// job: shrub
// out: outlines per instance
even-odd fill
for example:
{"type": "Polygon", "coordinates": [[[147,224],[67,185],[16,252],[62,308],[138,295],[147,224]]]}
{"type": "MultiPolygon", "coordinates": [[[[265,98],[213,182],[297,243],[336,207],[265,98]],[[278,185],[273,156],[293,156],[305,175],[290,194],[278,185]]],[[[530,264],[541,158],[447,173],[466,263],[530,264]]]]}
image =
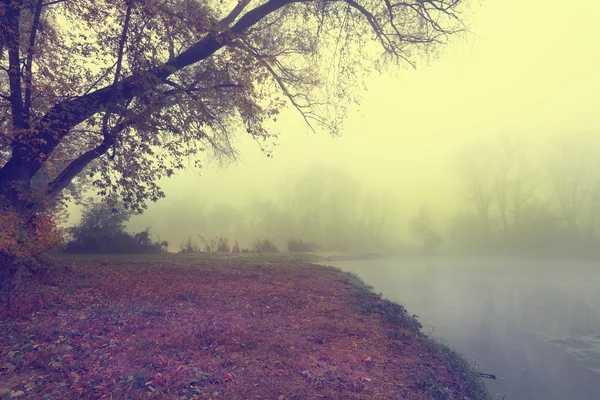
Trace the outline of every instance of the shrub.
{"type": "Polygon", "coordinates": [[[66,233],[71,237],[66,246],[66,251],[72,253],[152,253],[161,251],[160,243],[152,241],[149,228],[143,231],[132,234],[125,232],[125,225],[133,213],[118,207],[112,207],[105,203],[98,203],[90,202],[85,207],[80,224],[66,229],[66,233]]]}
{"type": "Polygon", "coordinates": [[[196,243],[192,241],[191,237],[189,237],[187,241],[188,242],[183,242],[180,244],[180,248],[179,253],[196,253],[200,252],[200,248],[199,247],[196,243]]]}
{"type": "Polygon", "coordinates": [[[320,246],[314,243],[310,242],[305,242],[299,239],[292,239],[288,241],[287,247],[289,252],[311,252],[319,250],[320,246]]]}
{"type": "Polygon", "coordinates": [[[166,252],[168,252],[168,248],[169,244],[168,241],[160,241],[160,243],[159,243],[161,251],[166,252]]]}
{"type": "Polygon", "coordinates": [[[30,291],[29,284],[37,284],[56,271],[47,252],[61,249],[65,245],[60,231],[57,227],[58,211],[62,205],[53,203],[49,199],[28,197],[20,193],[19,197],[24,203],[22,207],[12,205],[10,200],[0,194],[0,304],[5,311],[10,311],[15,298],[20,297],[29,301],[35,297],[30,291]],[[32,204],[38,203],[37,207],[27,208],[26,204],[32,204]]]}
{"type": "Polygon", "coordinates": [[[6,274],[6,278],[11,274],[4,268],[13,269],[22,264],[34,263],[37,256],[42,254],[49,250],[57,250],[64,246],[63,238],[57,226],[57,218],[53,209],[47,211],[20,209],[10,205],[4,197],[0,195],[0,274],[6,274]]]}
{"type": "Polygon", "coordinates": [[[228,239],[221,236],[217,237],[213,239],[205,240],[200,234],[199,236],[204,245],[204,252],[211,253],[230,253],[230,247],[228,243],[228,239]]]}
{"type": "Polygon", "coordinates": [[[234,253],[240,253],[240,248],[237,241],[235,241],[235,243],[231,250],[233,254],[234,253]]]}
{"type": "Polygon", "coordinates": [[[266,239],[260,240],[256,239],[254,242],[253,247],[253,252],[258,253],[278,253],[279,251],[277,247],[270,239],[266,239]]]}
{"type": "Polygon", "coordinates": [[[228,243],[228,239],[220,236],[217,240],[216,245],[216,252],[221,253],[227,253],[231,252],[230,247],[228,243]]]}

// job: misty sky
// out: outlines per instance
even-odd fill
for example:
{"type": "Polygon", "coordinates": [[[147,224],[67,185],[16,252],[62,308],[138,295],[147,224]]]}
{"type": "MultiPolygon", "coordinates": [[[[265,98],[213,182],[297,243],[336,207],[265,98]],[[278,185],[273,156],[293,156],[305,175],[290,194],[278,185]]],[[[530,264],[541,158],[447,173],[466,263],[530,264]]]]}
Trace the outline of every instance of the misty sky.
{"type": "Polygon", "coordinates": [[[407,220],[421,202],[438,209],[457,195],[455,167],[457,155],[461,148],[487,140],[496,135],[510,133],[541,141],[546,137],[573,132],[600,132],[600,113],[597,108],[600,89],[600,28],[596,20],[600,12],[600,2],[585,0],[574,3],[543,0],[489,0],[474,3],[466,16],[471,33],[455,39],[429,65],[419,62],[417,70],[406,67],[392,76],[372,76],[360,108],[351,108],[341,137],[334,138],[323,132],[315,134],[308,130],[299,116],[292,110],[285,111],[275,126],[275,131],[281,133],[273,158],[267,158],[250,138],[238,138],[239,161],[223,170],[207,162],[200,175],[192,171],[161,183],[168,197],[150,206],[146,214],[133,220],[135,229],[154,224],[163,209],[176,199],[179,204],[210,199],[235,203],[248,193],[275,192],[281,180],[299,173],[314,163],[330,164],[345,168],[368,188],[389,190],[407,210],[407,220]]]}

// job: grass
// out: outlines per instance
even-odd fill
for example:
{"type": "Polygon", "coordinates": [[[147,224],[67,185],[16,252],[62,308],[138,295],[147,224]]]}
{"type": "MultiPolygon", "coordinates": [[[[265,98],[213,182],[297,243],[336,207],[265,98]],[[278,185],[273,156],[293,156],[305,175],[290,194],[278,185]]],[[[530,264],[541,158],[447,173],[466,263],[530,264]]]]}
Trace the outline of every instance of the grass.
{"type": "Polygon", "coordinates": [[[16,295],[14,309],[0,318],[0,398],[82,399],[87,398],[247,399],[254,398],[289,399],[338,398],[349,399],[464,399],[484,399],[483,394],[478,398],[460,360],[442,351],[420,333],[418,321],[400,306],[383,299],[356,277],[333,268],[293,261],[280,255],[245,255],[241,256],[183,257],[178,255],[62,257],[58,260],[64,271],[49,285],[29,285],[26,292],[16,295]],[[29,298],[42,299],[32,303],[29,298]]]}
{"type": "Polygon", "coordinates": [[[484,383],[469,361],[455,349],[444,343],[428,338],[423,338],[427,346],[431,347],[436,355],[458,375],[463,377],[467,384],[467,388],[465,395],[472,399],[489,399],[490,396],[484,383]]]}
{"type": "Polygon", "coordinates": [[[361,313],[372,313],[381,315],[387,322],[396,327],[410,331],[410,332],[419,333],[422,326],[418,321],[417,316],[410,316],[402,305],[383,299],[381,295],[377,294],[372,291],[373,287],[365,283],[354,273],[348,272],[347,275],[351,283],[358,289],[354,295],[361,300],[357,303],[361,313]]]}
{"type": "MultiPolygon", "coordinates": [[[[351,272],[347,272],[348,279],[356,288],[355,296],[360,299],[359,304],[360,312],[368,314],[373,313],[382,315],[386,322],[398,329],[391,333],[390,338],[402,341],[414,337],[423,342],[426,348],[445,364],[457,376],[462,377],[466,384],[460,398],[487,400],[491,398],[484,383],[469,361],[451,346],[431,338],[420,331],[422,327],[415,314],[410,317],[403,306],[382,298],[381,294],[373,293],[373,287],[367,284],[357,275],[351,272]]],[[[454,399],[453,394],[451,390],[433,378],[429,378],[424,384],[432,390],[434,399],[454,399]]]]}

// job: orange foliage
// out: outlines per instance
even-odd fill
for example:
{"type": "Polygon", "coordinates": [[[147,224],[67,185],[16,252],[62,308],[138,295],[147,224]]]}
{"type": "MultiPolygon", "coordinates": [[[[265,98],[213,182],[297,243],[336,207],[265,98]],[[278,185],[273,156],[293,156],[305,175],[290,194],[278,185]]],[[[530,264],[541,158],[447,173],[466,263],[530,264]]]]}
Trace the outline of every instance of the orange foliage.
{"type": "Polygon", "coordinates": [[[56,250],[62,246],[63,242],[56,225],[54,214],[43,207],[42,211],[20,212],[18,208],[9,205],[0,198],[0,254],[11,259],[21,261],[30,261],[40,254],[50,250],[56,250]]]}

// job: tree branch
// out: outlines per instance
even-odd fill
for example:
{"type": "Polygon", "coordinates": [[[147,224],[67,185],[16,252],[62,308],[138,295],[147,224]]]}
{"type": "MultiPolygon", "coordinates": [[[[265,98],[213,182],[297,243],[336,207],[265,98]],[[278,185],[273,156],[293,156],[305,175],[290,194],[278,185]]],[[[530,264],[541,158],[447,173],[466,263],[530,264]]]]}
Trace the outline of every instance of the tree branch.
{"type": "MultiPolygon", "coordinates": [[[[362,14],[368,21],[382,46],[387,52],[396,56],[402,59],[414,68],[416,67],[414,62],[409,59],[399,47],[393,45],[372,13],[371,13],[364,7],[353,0],[343,0],[349,5],[362,14]]],[[[393,25],[393,14],[388,22],[393,25]]]]}
{"type": "Polygon", "coordinates": [[[212,90],[224,89],[233,88],[239,88],[240,85],[233,83],[228,83],[216,84],[212,86],[208,87],[196,87],[192,86],[188,87],[185,87],[172,81],[167,79],[165,82],[166,84],[175,88],[175,89],[163,91],[162,94],[167,96],[175,94],[184,93],[204,92],[212,90]]]}
{"type": "Polygon", "coordinates": [[[219,22],[219,26],[224,27],[229,27],[229,25],[235,21],[235,20],[243,10],[250,2],[250,0],[239,0],[238,3],[230,13],[224,18],[220,21],[219,22]]]}
{"type": "Polygon", "coordinates": [[[63,101],[53,106],[39,122],[37,135],[44,138],[46,143],[33,151],[14,151],[10,159],[0,170],[0,181],[9,181],[14,179],[15,174],[19,174],[20,179],[25,176],[32,177],[41,167],[45,159],[57,146],[73,127],[93,116],[110,104],[116,104],[136,97],[159,85],[173,73],[190,65],[206,59],[225,46],[232,34],[237,35],[242,33],[268,15],[287,5],[303,0],[270,0],[246,13],[234,24],[230,30],[215,34],[209,34],[185,51],[173,59],[159,66],[132,75],[122,80],[116,85],[111,85],[77,98],[63,101]]]}
{"type": "Polygon", "coordinates": [[[25,129],[27,125],[26,115],[24,111],[23,104],[20,65],[20,18],[22,5],[20,1],[10,1],[6,11],[6,25],[3,29],[6,42],[9,54],[9,80],[11,103],[11,109],[13,120],[13,125],[18,129],[25,129]]]}
{"type": "Polygon", "coordinates": [[[274,69],[256,49],[252,48],[250,44],[244,41],[243,49],[253,55],[267,70],[271,75],[284,94],[289,100],[290,102],[297,110],[303,118],[308,127],[315,133],[315,130],[310,120],[312,119],[318,123],[326,125],[324,120],[313,113],[305,111],[310,105],[304,105],[297,102],[296,99],[300,94],[294,94],[290,92],[283,79],[278,75],[274,69]]]}
{"type": "Polygon", "coordinates": [[[4,53],[4,47],[6,43],[6,40],[4,31],[6,26],[8,26],[6,9],[7,9],[10,2],[9,0],[1,0],[0,7],[3,10],[0,14],[0,61],[3,57],[4,53]]]}
{"type": "Polygon", "coordinates": [[[114,136],[126,128],[127,124],[121,124],[114,128],[111,134],[104,135],[103,143],[93,149],[86,152],[71,162],[48,186],[48,190],[47,194],[51,197],[56,197],[62,190],[66,188],[73,179],[78,174],[92,161],[105,154],[114,143],[114,136]]]}
{"type": "Polygon", "coordinates": [[[55,0],[53,1],[52,1],[45,3],[42,4],[42,7],[44,7],[61,3],[69,1],[67,0],[55,0]]]}
{"type": "Polygon", "coordinates": [[[35,43],[40,21],[42,7],[43,5],[42,0],[38,0],[36,6],[29,39],[29,46],[27,50],[27,57],[25,67],[24,81],[25,85],[25,95],[24,112],[27,119],[29,119],[31,104],[31,102],[32,69],[35,43]]]}
{"type": "MultiPolygon", "coordinates": [[[[251,0],[238,0],[237,4],[225,18],[218,22],[217,30],[209,33],[178,55],[169,58],[167,62],[121,78],[121,67],[131,2],[128,2],[128,9],[120,44],[116,73],[113,83],[77,97],[61,101],[53,105],[32,129],[35,135],[32,139],[44,139],[44,143],[33,148],[21,149],[14,148],[9,160],[0,170],[0,182],[14,180],[16,175],[30,179],[37,173],[45,161],[74,127],[107,110],[103,130],[105,134],[102,144],[78,158],[51,183],[50,193],[56,194],[69,183],[72,178],[94,159],[106,153],[116,138],[112,135],[121,130],[109,130],[108,125],[111,107],[122,105],[164,84],[172,74],[189,66],[206,60],[250,30],[266,17],[291,4],[310,0],[266,0],[250,10],[245,11],[251,0]]],[[[397,59],[401,58],[410,63],[404,50],[404,44],[408,42],[419,43],[418,40],[426,40],[431,34],[435,39],[435,32],[431,32],[429,26],[417,31],[414,37],[409,35],[403,36],[403,13],[391,10],[397,5],[386,2],[391,14],[386,15],[385,4],[369,2],[369,7],[362,6],[359,0],[336,0],[356,11],[357,19],[366,19],[365,24],[370,26],[386,52],[397,59]],[[395,15],[397,24],[391,27],[395,15]],[[382,6],[383,10],[376,8],[382,6]]],[[[283,92],[307,120],[323,122],[306,107],[313,105],[306,94],[289,92],[296,82],[286,75],[286,70],[277,65],[277,60],[261,60],[283,92]]],[[[435,18],[436,11],[448,13],[448,7],[452,7],[454,0],[450,2],[437,0],[414,0],[410,6],[429,9],[435,18]]],[[[18,89],[11,83],[11,102],[15,108],[15,100],[23,97],[12,94],[18,89]]],[[[49,0],[45,3],[35,0],[36,4],[46,6],[60,2],[49,0]]],[[[0,0],[7,4],[20,4],[19,0],[0,0]]],[[[11,72],[18,72],[18,44],[16,50],[17,69],[11,68],[11,72]]],[[[421,23],[436,23],[436,19],[425,21],[419,17],[421,23]]],[[[196,84],[185,89],[189,91],[197,91],[196,84]]],[[[13,118],[19,114],[13,110],[13,118]]]]}
{"type": "MultiPolygon", "coordinates": [[[[111,90],[114,91],[119,80],[122,66],[123,56],[130,20],[131,15],[132,7],[131,3],[128,3],[126,13],[125,19],[121,36],[119,43],[115,74],[111,90]]],[[[111,110],[107,109],[103,118],[102,132],[105,137],[109,134],[108,125],[110,117],[110,111],[111,110]]]]}

